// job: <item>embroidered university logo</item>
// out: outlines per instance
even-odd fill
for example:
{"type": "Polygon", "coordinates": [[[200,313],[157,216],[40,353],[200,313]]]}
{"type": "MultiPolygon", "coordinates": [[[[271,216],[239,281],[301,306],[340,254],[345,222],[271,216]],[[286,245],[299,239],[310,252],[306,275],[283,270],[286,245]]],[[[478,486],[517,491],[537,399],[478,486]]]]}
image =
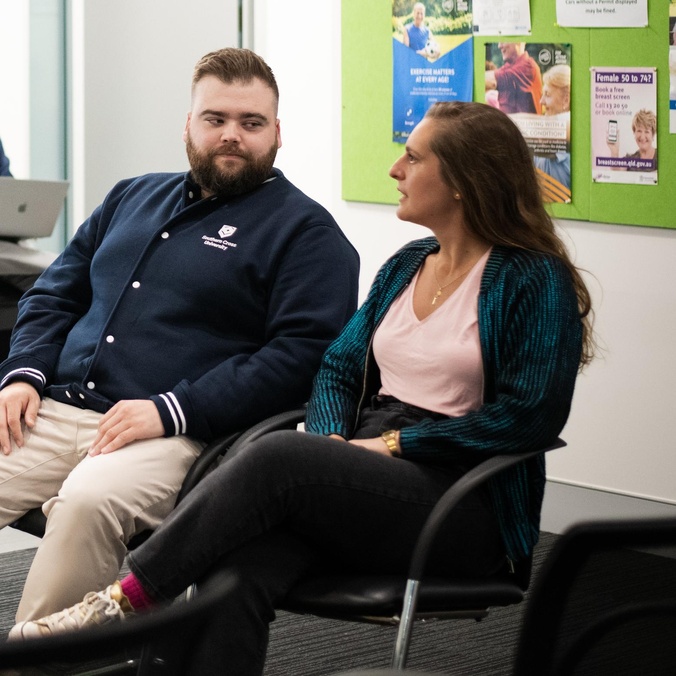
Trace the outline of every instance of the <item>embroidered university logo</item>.
{"type": "Polygon", "coordinates": [[[218,231],[218,238],[206,235],[203,235],[202,238],[204,245],[224,251],[237,248],[237,244],[229,241],[227,238],[233,235],[237,231],[237,227],[225,224],[218,231]]]}
{"type": "Polygon", "coordinates": [[[231,236],[235,233],[237,229],[235,226],[228,225],[224,225],[218,230],[218,234],[223,240],[231,236]]]}

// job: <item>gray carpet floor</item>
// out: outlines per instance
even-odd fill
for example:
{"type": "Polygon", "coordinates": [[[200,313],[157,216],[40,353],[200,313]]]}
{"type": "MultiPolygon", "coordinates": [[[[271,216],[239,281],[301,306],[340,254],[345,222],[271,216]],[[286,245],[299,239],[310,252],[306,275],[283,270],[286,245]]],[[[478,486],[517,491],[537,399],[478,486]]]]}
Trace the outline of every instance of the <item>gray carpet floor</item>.
{"type": "MultiPolygon", "coordinates": [[[[281,612],[272,626],[265,676],[322,676],[351,669],[388,667],[394,645],[396,628],[343,622],[281,612]]],[[[461,674],[465,676],[509,676],[524,604],[512,607],[495,609],[481,622],[470,620],[437,621],[418,623],[414,630],[408,664],[408,668],[433,673],[461,674]]],[[[11,629],[23,582],[35,550],[23,550],[0,555],[0,636],[11,629]]],[[[534,574],[557,537],[544,532],[534,554],[534,574]]]]}

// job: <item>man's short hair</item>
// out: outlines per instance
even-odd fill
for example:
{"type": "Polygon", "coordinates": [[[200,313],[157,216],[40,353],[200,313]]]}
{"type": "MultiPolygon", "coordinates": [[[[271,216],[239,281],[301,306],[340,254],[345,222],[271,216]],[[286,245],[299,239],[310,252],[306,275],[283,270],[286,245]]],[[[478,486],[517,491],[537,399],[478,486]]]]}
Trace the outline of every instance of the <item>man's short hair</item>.
{"type": "Polygon", "coordinates": [[[255,79],[260,79],[273,91],[276,101],[279,101],[279,91],[275,77],[271,69],[261,57],[249,49],[237,48],[225,48],[205,54],[197,63],[194,69],[192,81],[192,89],[203,78],[210,75],[214,76],[223,82],[227,84],[237,81],[248,83],[255,79]]]}

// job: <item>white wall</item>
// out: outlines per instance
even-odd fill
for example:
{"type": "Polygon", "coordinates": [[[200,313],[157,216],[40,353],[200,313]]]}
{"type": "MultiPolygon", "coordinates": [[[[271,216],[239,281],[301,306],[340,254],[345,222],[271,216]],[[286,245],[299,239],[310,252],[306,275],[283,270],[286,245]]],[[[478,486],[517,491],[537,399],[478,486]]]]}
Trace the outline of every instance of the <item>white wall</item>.
{"type": "MultiPolygon", "coordinates": [[[[676,271],[676,230],[574,222],[569,221],[563,225],[572,240],[579,265],[593,273],[596,279],[589,282],[596,302],[598,335],[605,352],[579,379],[570,420],[564,435],[571,449],[551,457],[548,476],[567,482],[615,490],[621,493],[676,503],[676,271]]],[[[676,193],[671,194],[676,210],[676,193]]]]}
{"type": "MultiPolygon", "coordinates": [[[[595,298],[599,338],[606,349],[600,358],[579,378],[570,420],[562,436],[568,441],[569,447],[550,456],[548,467],[549,479],[676,503],[676,245],[676,231],[568,221],[560,225],[580,265],[593,273],[590,285],[595,298]]],[[[278,164],[291,180],[330,209],[362,255],[362,287],[365,291],[379,264],[402,243],[428,233],[418,227],[397,221],[393,207],[343,202],[340,197],[341,145],[340,2],[299,0],[291,5],[274,0],[256,0],[254,48],[266,58],[278,77],[281,91],[280,114],[284,146],[280,152],[278,164]],[[306,17],[310,29],[298,32],[298,17],[306,17]]],[[[674,211],[676,215],[676,191],[673,192],[674,211]]]]}
{"type": "Polygon", "coordinates": [[[200,57],[209,51],[228,46],[238,46],[237,0],[162,0],[116,0],[112,3],[72,0],[73,67],[72,115],[73,158],[73,222],[77,226],[102,199],[115,182],[123,178],[153,171],[181,171],[187,168],[182,132],[190,105],[190,85],[193,66],[200,57]]]}
{"type": "Polygon", "coordinates": [[[62,8],[58,0],[28,0],[18,3],[0,1],[0,82],[0,136],[9,159],[12,174],[18,179],[61,179],[64,173],[64,87],[61,63],[63,59],[62,8]]]}
{"type": "Polygon", "coordinates": [[[6,154],[10,160],[10,170],[16,178],[27,178],[30,174],[30,147],[29,54],[29,3],[0,2],[0,63],[4,65],[0,70],[0,137],[6,154]]]}

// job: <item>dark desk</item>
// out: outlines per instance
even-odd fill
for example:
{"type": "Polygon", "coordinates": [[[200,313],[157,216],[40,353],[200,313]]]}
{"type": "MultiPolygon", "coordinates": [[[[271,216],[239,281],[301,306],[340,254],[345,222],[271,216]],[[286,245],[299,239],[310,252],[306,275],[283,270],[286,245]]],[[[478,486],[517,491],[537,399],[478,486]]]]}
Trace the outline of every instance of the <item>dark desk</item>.
{"type": "Polygon", "coordinates": [[[23,293],[31,287],[45,268],[56,258],[56,254],[31,248],[23,244],[0,240],[0,361],[5,358],[9,345],[9,338],[17,316],[17,303],[23,293]]]}

